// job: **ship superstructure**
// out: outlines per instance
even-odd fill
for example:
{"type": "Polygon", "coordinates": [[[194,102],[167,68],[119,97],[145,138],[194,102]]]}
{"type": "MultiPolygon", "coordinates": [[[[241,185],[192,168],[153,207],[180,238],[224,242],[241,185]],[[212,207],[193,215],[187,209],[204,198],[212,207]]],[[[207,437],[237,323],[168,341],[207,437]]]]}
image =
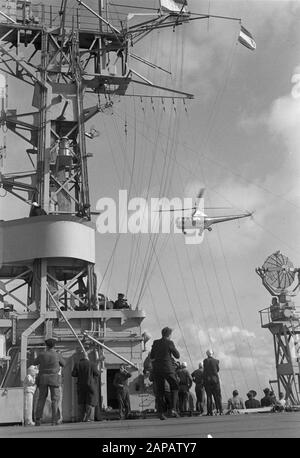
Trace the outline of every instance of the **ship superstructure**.
{"type": "MultiPolygon", "coordinates": [[[[45,337],[55,336],[58,340],[57,347],[68,361],[63,373],[62,417],[64,421],[75,421],[77,417],[75,382],[71,374],[78,347],[84,345],[89,349],[90,358],[97,362],[102,371],[101,376],[99,407],[118,407],[112,384],[113,377],[121,362],[142,369],[142,353],[147,336],[141,332],[141,324],[145,316],[144,311],[134,308],[109,308],[107,297],[98,298],[98,287],[95,272],[95,232],[91,205],[88,172],[89,155],[85,139],[95,136],[96,130],[87,130],[86,125],[92,118],[110,109],[115,96],[124,96],[133,84],[138,85],[141,94],[146,89],[156,90],[161,100],[167,92],[171,99],[191,99],[191,94],[155,84],[133,69],[130,63],[134,60],[153,67],[152,63],[132,52],[133,46],[154,30],[179,26],[194,19],[205,19],[210,16],[199,14],[191,18],[185,0],[161,0],[159,9],[115,18],[109,14],[108,1],[100,0],[66,0],[44,3],[21,0],[2,0],[0,11],[0,75],[6,75],[7,80],[0,78],[1,126],[4,133],[7,129],[16,136],[15,154],[19,154],[13,170],[5,170],[6,141],[0,147],[0,193],[4,198],[8,193],[28,206],[27,217],[0,222],[0,297],[2,304],[0,323],[0,352],[1,370],[0,423],[22,422],[22,384],[28,367],[38,352],[44,348],[45,337]],[[15,77],[23,88],[24,99],[29,100],[30,109],[16,109],[7,105],[7,87],[15,77]],[[87,105],[86,94],[93,95],[94,104],[87,105]],[[29,167],[23,168],[24,160],[29,167]]],[[[144,407],[144,402],[136,394],[133,409],[144,407]]]]}
{"type": "Polygon", "coordinates": [[[113,376],[123,359],[137,366],[141,365],[143,342],[141,323],[145,316],[144,311],[128,309],[108,310],[97,298],[97,280],[94,272],[95,260],[95,231],[91,219],[90,198],[87,165],[89,155],[86,148],[86,122],[111,105],[110,98],[112,94],[124,94],[130,81],[124,57],[128,52],[128,38],[102,17],[103,2],[97,2],[95,11],[83,6],[77,1],[63,2],[55,7],[51,3],[37,4],[26,1],[6,1],[1,4],[0,49],[1,71],[23,82],[24,94],[32,93],[32,108],[26,112],[3,108],[0,123],[23,140],[23,149],[18,151],[20,164],[27,157],[31,165],[31,171],[6,173],[1,174],[1,189],[28,204],[28,217],[0,222],[2,253],[0,275],[1,299],[3,306],[0,322],[1,354],[1,422],[16,421],[22,414],[22,384],[28,365],[43,347],[45,337],[54,336],[58,339],[57,347],[68,361],[63,374],[63,397],[62,416],[65,421],[74,421],[76,417],[76,389],[71,375],[78,339],[82,340],[84,332],[109,347],[112,351],[107,351],[86,337],[86,343],[92,357],[102,368],[101,405],[117,407],[111,388],[113,376]],[[95,94],[95,105],[84,106],[84,95],[89,92],[95,94]],[[121,64],[110,67],[114,55],[121,64]]]}

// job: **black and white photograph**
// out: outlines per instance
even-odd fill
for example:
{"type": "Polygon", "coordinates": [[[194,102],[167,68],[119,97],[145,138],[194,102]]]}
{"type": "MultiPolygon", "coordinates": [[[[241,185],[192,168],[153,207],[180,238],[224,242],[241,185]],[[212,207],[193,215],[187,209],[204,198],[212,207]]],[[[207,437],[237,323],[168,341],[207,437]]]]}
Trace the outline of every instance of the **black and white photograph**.
{"type": "Polygon", "coordinates": [[[91,452],[103,455],[146,456],[150,453],[198,456],[211,438],[300,438],[300,189],[300,0],[0,0],[0,438],[93,439],[91,452]]]}

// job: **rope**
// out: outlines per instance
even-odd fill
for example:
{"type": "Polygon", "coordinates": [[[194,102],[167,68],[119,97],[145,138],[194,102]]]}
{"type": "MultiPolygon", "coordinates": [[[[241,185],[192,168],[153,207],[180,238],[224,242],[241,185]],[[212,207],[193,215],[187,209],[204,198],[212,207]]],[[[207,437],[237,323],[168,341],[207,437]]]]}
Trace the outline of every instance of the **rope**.
{"type": "Polygon", "coordinates": [[[160,274],[163,281],[163,284],[167,293],[169,301],[171,305],[178,327],[180,330],[183,342],[190,361],[191,365],[193,365],[192,359],[189,351],[186,342],[183,331],[177,316],[176,310],[174,306],[168,286],[163,272],[161,266],[160,262],[157,255],[156,251],[154,250],[155,255],[158,267],[159,267],[160,274]]]}
{"type": "MultiPolygon", "coordinates": [[[[190,303],[188,292],[188,288],[187,288],[184,276],[183,271],[181,267],[181,263],[179,257],[177,248],[173,237],[173,247],[176,258],[177,264],[179,268],[180,279],[183,284],[185,295],[187,302],[190,314],[192,320],[191,322],[196,324],[196,320],[192,310],[191,301],[190,303]]],[[[200,349],[202,354],[205,354],[202,347],[200,339],[199,334],[197,333],[200,349]]]]}

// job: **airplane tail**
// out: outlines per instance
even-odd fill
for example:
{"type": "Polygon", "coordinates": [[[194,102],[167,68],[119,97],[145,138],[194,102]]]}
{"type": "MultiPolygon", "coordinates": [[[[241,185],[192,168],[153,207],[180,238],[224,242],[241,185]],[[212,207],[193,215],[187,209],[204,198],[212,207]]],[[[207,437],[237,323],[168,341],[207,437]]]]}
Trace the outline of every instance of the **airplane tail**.
{"type": "Polygon", "coordinates": [[[213,217],[207,217],[205,223],[207,228],[214,224],[233,220],[240,219],[252,216],[253,212],[249,212],[245,213],[236,215],[232,215],[213,217]]]}

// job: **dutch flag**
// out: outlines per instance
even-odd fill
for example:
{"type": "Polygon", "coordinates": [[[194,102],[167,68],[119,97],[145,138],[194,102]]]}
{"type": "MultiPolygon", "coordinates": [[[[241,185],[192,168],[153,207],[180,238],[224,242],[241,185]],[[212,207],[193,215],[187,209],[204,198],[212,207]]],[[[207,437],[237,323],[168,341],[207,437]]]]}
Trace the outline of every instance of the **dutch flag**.
{"type": "Polygon", "coordinates": [[[243,45],[252,50],[254,50],[256,49],[256,45],[255,41],[252,36],[250,32],[246,30],[242,25],[241,28],[238,39],[238,41],[243,45]]]}

